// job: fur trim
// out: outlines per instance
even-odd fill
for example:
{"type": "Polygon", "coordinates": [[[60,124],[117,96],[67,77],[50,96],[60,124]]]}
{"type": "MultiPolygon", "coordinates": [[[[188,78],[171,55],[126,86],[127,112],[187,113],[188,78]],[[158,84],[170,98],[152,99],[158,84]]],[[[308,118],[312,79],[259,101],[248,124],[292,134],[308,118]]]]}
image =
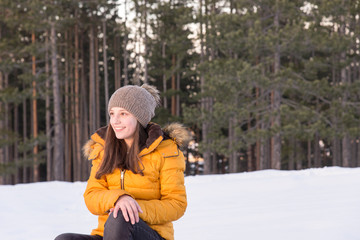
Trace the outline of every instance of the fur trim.
{"type": "Polygon", "coordinates": [[[89,139],[83,147],[82,150],[85,157],[88,158],[90,155],[92,150],[93,150],[91,146],[95,144],[96,142],[94,140],[90,139],[90,141],[89,139]]]}
{"type": "Polygon", "coordinates": [[[181,124],[179,123],[173,123],[164,127],[164,132],[168,134],[176,143],[179,147],[187,147],[188,144],[192,139],[191,133],[181,124]]]}
{"type": "Polygon", "coordinates": [[[146,84],[144,84],[140,87],[143,88],[149,92],[154,98],[156,103],[156,106],[159,106],[160,104],[160,97],[159,92],[155,86],[153,86],[146,84]]]}

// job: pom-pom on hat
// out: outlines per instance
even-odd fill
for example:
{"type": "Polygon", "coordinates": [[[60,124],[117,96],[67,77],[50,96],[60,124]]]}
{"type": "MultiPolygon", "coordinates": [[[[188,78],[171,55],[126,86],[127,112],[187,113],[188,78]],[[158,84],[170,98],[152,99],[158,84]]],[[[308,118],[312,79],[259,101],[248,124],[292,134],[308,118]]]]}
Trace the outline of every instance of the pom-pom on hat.
{"type": "Polygon", "coordinates": [[[160,101],[159,91],[153,86],[144,83],[141,87],[136,85],[128,85],[120,88],[115,91],[110,98],[108,105],[108,113],[114,107],[120,107],[125,109],[136,117],[140,124],[145,128],[150,121],[155,115],[154,111],[157,105],[159,105],[160,101]]]}

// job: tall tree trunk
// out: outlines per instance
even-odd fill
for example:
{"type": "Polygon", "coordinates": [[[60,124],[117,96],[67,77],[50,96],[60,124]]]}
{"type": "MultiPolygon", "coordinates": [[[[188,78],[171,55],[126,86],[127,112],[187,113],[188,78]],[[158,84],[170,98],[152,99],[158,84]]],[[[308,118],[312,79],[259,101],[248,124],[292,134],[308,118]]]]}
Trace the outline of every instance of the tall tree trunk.
{"type": "MultiPolygon", "coordinates": [[[[142,32],[141,23],[138,29],[135,33],[134,40],[135,44],[134,48],[135,56],[135,62],[136,66],[133,74],[132,83],[135,85],[140,85],[140,75],[142,68],[141,64],[140,59],[142,44],[140,41],[142,36],[142,32]]],[[[141,19],[141,13],[137,12],[136,13],[136,17],[139,19],[141,19]]]]}
{"type": "MultiPolygon", "coordinates": [[[[332,140],[332,153],[331,151],[332,159],[332,165],[335,166],[340,166],[341,158],[340,156],[341,152],[341,147],[339,143],[339,138],[335,135],[332,140]]],[[[336,63],[338,58],[334,56],[332,56],[332,69],[331,67],[332,73],[332,81],[335,87],[337,85],[336,68],[336,63]]],[[[334,126],[333,128],[335,133],[339,132],[338,127],[338,119],[337,121],[338,112],[336,112],[332,118],[332,122],[334,126]]]]}
{"type": "Polygon", "coordinates": [[[60,83],[58,69],[57,59],[56,38],[55,23],[51,21],[51,57],[52,67],[53,87],[53,91],[54,101],[53,99],[54,107],[54,142],[53,140],[54,146],[54,180],[64,180],[64,139],[61,108],[60,83]]]}
{"type": "Polygon", "coordinates": [[[97,35],[97,29],[95,29],[95,39],[94,37],[95,43],[95,52],[94,50],[95,58],[95,99],[96,103],[95,112],[95,119],[96,123],[95,126],[95,130],[99,128],[100,128],[100,82],[99,63],[99,41],[97,35]]]}
{"type": "MultiPolygon", "coordinates": [[[[88,98],[89,100],[88,91],[89,93],[88,88],[89,84],[86,80],[85,67],[84,67],[86,62],[85,57],[84,40],[83,35],[80,35],[81,60],[83,64],[81,66],[81,73],[80,94],[81,97],[80,102],[80,113],[81,111],[80,122],[83,123],[87,123],[85,124],[80,124],[82,125],[82,129],[81,131],[82,133],[80,137],[82,143],[85,143],[89,138],[90,127],[89,120],[89,111],[88,98]]],[[[81,179],[88,178],[89,174],[89,165],[88,161],[82,161],[81,164],[81,179]]]]}
{"type": "MultiPolygon", "coordinates": [[[[2,116],[0,119],[0,130],[4,130],[8,129],[8,103],[4,102],[4,103],[0,101],[0,114],[1,112],[2,116]]],[[[0,148],[0,163],[4,164],[6,166],[8,163],[9,158],[8,153],[8,146],[5,146],[0,148]]],[[[3,74],[0,70],[0,91],[2,91],[7,88],[7,73],[3,74]]],[[[5,176],[0,176],[0,184],[8,184],[8,178],[5,174],[5,176]]],[[[6,133],[4,137],[5,142],[7,142],[8,138],[6,133]]]]}
{"type": "MultiPolygon", "coordinates": [[[[270,153],[269,138],[264,136],[260,136],[259,145],[259,170],[261,170],[270,168],[270,162],[271,158],[270,153]]],[[[265,119],[263,117],[261,121],[260,119],[260,130],[265,131],[269,131],[269,122],[265,119]]],[[[267,105],[269,101],[269,97],[268,94],[265,94],[263,89],[259,89],[259,94],[260,98],[264,98],[264,103],[265,101],[267,105]]],[[[266,77],[266,70],[264,65],[261,69],[262,71],[262,75],[266,77]]]]}
{"type": "Polygon", "coordinates": [[[129,76],[128,69],[128,54],[127,49],[128,35],[126,32],[123,40],[123,55],[124,61],[123,59],[124,69],[124,84],[125,86],[129,84],[129,78],[128,74],[129,76]]]}
{"type": "MultiPolygon", "coordinates": [[[[180,115],[180,95],[177,93],[175,97],[176,105],[176,116],[179,117],[180,115]]],[[[176,79],[176,87],[177,91],[180,91],[180,80],[181,82],[180,74],[181,73],[177,72],[176,79]]]]}
{"type": "MultiPolygon", "coordinates": [[[[232,112],[230,118],[229,117],[230,124],[229,131],[229,135],[231,134],[231,142],[232,140],[231,147],[231,159],[232,161],[230,165],[230,172],[234,173],[239,172],[240,168],[240,164],[239,153],[237,146],[237,144],[239,141],[237,134],[237,126],[239,123],[235,112],[232,112]],[[231,133],[230,131],[230,126],[231,128],[231,133]],[[232,164],[232,169],[231,167],[232,164]]],[[[236,95],[233,97],[233,101],[237,107],[238,103],[238,94],[234,94],[236,95]]],[[[248,161],[252,161],[251,157],[251,153],[248,153],[250,154],[246,157],[248,157],[248,161]]],[[[250,152],[251,152],[251,147],[250,145],[250,152]]],[[[213,160],[216,161],[216,159],[213,160]]]]}
{"type": "MultiPolygon", "coordinates": [[[[345,167],[350,167],[351,157],[351,146],[349,134],[346,132],[349,130],[345,129],[344,128],[344,133],[345,133],[342,139],[342,166],[345,167]]],[[[347,85],[348,84],[345,66],[341,71],[341,77],[343,85],[347,85]]],[[[345,107],[345,103],[348,99],[348,95],[347,88],[344,93],[344,95],[342,99],[342,115],[344,115],[345,107]]],[[[342,54],[343,63],[345,60],[345,54],[342,54]]]]}
{"type": "MultiPolygon", "coordinates": [[[[33,134],[33,138],[35,139],[36,143],[34,144],[33,151],[33,181],[38,183],[39,179],[38,158],[38,146],[37,142],[38,132],[37,108],[37,101],[36,80],[36,58],[33,54],[32,59],[32,73],[33,77],[32,86],[32,120],[33,128],[32,126],[33,134]]],[[[32,44],[36,45],[35,44],[35,34],[36,33],[32,32],[32,44]]]]}
{"type": "Polygon", "coordinates": [[[228,124],[228,150],[229,154],[228,158],[229,172],[232,173],[234,172],[234,168],[235,166],[233,157],[234,141],[234,130],[232,117],[229,117],[228,124]]]}
{"type": "Polygon", "coordinates": [[[144,52],[144,60],[143,58],[144,64],[144,82],[147,83],[148,83],[148,63],[147,59],[148,49],[148,43],[147,30],[148,26],[147,13],[147,0],[144,0],[144,4],[143,13],[142,15],[144,16],[144,52]]]}
{"type": "MultiPolygon", "coordinates": [[[[23,128],[23,134],[22,132],[23,138],[23,143],[26,143],[27,139],[27,102],[25,97],[22,104],[23,106],[22,110],[22,114],[23,120],[22,118],[23,128]]],[[[23,165],[23,183],[27,183],[29,181],[28,178],[28,168],[26,164],[23,165]]],[[[24,164],[26,161],[27,161],[27,153],[25,149],[24,149],[22,155],[24,164]]],[[[25,89],[25,80],[23,80],[22,85],[24,91],[25,89]]],[[[1,120],[0,122],[1,124],[1,120]]]]}
{"type": "MultiPolygon", "coordinates": [[[[48,93],[47,92],[45,101],[46,109],[46,139],[47,137],[46,146],[46,161],[47,169],[46,171],[47,181],[49,181],[53,180],[53,167],[52,146],[52,140],[51,119],[51,112],[50,105],[51,103],[50,94],[48,93]]],[[[50,74],[49,57],[49,33],[47,30],[46,34],[45,43],[45,59],[46,85],[46,91],[50,92],[51,88],[50,74]]]]}
{"type": "Polygon", "coordinates": [[[121,58],[120,49],[121,45],[120,40],[120,36],[116,35],[115,37],[114,35],[114,59],[115,57],[114,66],[114,73],[115,77],[114,81],[115,90],[121,87],[121,77],[122,79],[121,72],[121,58]]]}
{"type": "Polygon", "coordinates": [[[76,147],[76,157],[74,161],[74,180],[77,181],[83,180],[81,178],[82,159],[81,154],[81,138],[80,115],[80,102],[79,79],[79,36],[78,23],[76,23],[75,26],[75,34],[74,39],[75,43],[74,70],[74,101],[75,107],[74,111],[75,125],[75,139],[74,139],[76,147]]]}
{"type": "Polygon", "coordinates": [[[172,116],[176,116],[176,97],[175,93],[176,89],[176,78],[175,74],[176,66],[176,57],[173,53],[172,58],[172,72],[171,83],[171,87],[173,91],[173,93],[171,97],[171,112],[172,116]]]}
{"type": "Polygon", "coordinates": [[[93,24],[91,24],[90,29],[90,50],[89,48],[90,53],[89,60],[89,82],[90,80],[89,87],[89,118],[90,132],[93,133],[96,131],[96,78],[95,73],[96,75],[95,68],[95,35],[94,28],[93,24]]]}
{"type": "Polygon", "coordinates": [[[65,122],[64,124],[65,130],[64,135],[65,143],[64,147],[65,175],[65,181],[71,181],[72,164],[71,153],[72,144],[71,139],[71,128],[70,124],[71,120],[70,111],[69,90],[69,60],[70,62],[69,55],[69,35],[68,31],[65,31],[65,50],[64,48],[65,56],[65,66],[64,93],[65,91],[64,98],[65,102],[64,115],[65,122]]]}
{"type": "MultiPolygon", "coordinates": [[[[13,147],[14,161],[16,169],[15,171],[14,178],[14,184],[20,183],[21,181],[19,173],[19,158],[18,145],[18,141],[15,141],[13,147]]],[[[14,117],[13,121],[14,131],[16,134],[16,135],[20,133],[19,130],[19,120],[18,107],[18,103],[14,104],[14,117]]]]}
{"type": "MultiPolygon", "coordinates": [[[[347,70],[345,65],[346,59],[346,54],[345,49],[340,55],[340,63],[342,64],[341,73],[340,71],[341,83],[344,87],[345,85],[345,91],[343,92],[343,96],[341,101],[342,109],[342,116],[346,115],[345,114],[344,111],[346,111],[345,104],[348,99],[348,92],[347,88],[349,83],[347,75],[347,70]]],[[[345,167],[349,167],[350,165],[351,149],[350,138],[348,133],[346,127],[343,127],[346,129],[343,129],[344,135],[342,139],[342,166],[345,167]]],[[[345,16],[340,16],[341,23],[340,25],[339,32],[340,36],[345,36],[346,34],[346,23],[345,16]]]]}
{"type": "MultiPolygon", "coordinates": [[[[205,116],[209,113],[207,112],[208,106],[208,97],[205,96],[205,81],[204,74],[202,71],[200,74],[201,95],[202,93],[201,104],[201,112],[203,121],[202,122],[202,141],[205,145],[205,149],[203,153],[204,165],[204,174],[210,174],[211,172],[211,152],[208,145],[209,143],[208,137],[209,131],[209,121],[207,117],[205,116]]],[[[205,45],[204,40],[205,37],[203,31],[203,21],[204,23],[203,15],[202,10],[203,12],[203,0],[200,0],[200,6],[199,10],[200,20],[200,45],[201,49],[200,54],[200,64],[203,64],[205,60],[205,56],[204,49],[205,45]]],[[[206,0],[205,1],[205,9],[206,7],[206,0]]]]}
{"type": "Polygon", "coordinates": [[[233,116],[229,118],[229,150],[230,154],[229,163],[229,171],[230,173],[234,173],[238,172],[239,164],[239,160],[237,154],[236,145],[237,141],[236,136],[236,126],[237,122],[235,117],[233,116]]]}
{"type": "MultiPolygon", "coordinates": [[[[345,167],[350,167],[351,159],[351,146],[349,134],[347,133],[347,129],[344,129],[345,134],[342,139],[342,166],[345,167]]],[[[344,96],[345,95],[342,101],[343,109],[345,109],[344,106],[344,102],[347,101],[347,94],[345,91],[344,96]]],[[[343,73],[344,69],[341,70],[341,75],[343,75],[343,73]]],[[[348,83],[346,81],[345,79],[344,85],[348,83]]],[[[344,113],[345,112],[341,113],[344,114],[344,113]]],[[[346,91],[348,90],[344,90],[346,91]]]]}
{"type": "MultiPolygon", "coordinates": [[[[255,147],[255,151],[256,163],[255,170],[260,170],[260,152],[261,138],[257,137],[256,145],[255,147]]],[[[260,118],[258,114],[256,114],[256,132],[259,132],[260,130],[260,126],[261,126],[260,122],[260,118]]],[[[259,102],[260,90],[257,86],[256,88],[256,106],[258,106],[259,102]]]]}
{"type": "MultiPolygon", "coordinates": [[[[204,165],[204,173],[206,174],[210,174],[211,172],[211,152],[209,148],[209,141],[208,137],[209,131],[209,121],[207,117],[205,117],[209,114],[207,110],[208,106],[208,98],[204,97],[203,97],[201,101],[202,117],[203,121],[202,122],[202,141],[205,145],[205,149],[203,153],[204,165]]],[[[203,76],[199,77],[201,78],[202,82],[204,81],[204,77],[203,76]]],[[[204,86],[204,83],[201,85],[204,86]]],[[[204,90],[201,91],[204,92],[204,90]]]]}
{"type": "MultiPolygon", "coordinates": [[[[251,144],[248,144],[247,149],[247,171],[253,171],[254,169],[254,163],[253,156],[252,151],[253,153],[253,148],[251,144]]],[[[248,120],[247,127],[248,130],[251,129],[251,117],[250,115],[248,120]]]]}
{"type": "MultiPolygon", "coordinates": [[[[106,19],[104,19],[103,22],[103,50],[104,74],[104,82],[105,100],[105,108],[107,111],[108,107],[109,96],[108,81],[108,73],[107,54],[107,48],[106,39],[107,41],[106,34],[106,19]]],[[[108,114],[104,114],[106,115],[106,122],[109,123],[109,116],[108,114]]]]}
{"type": "MultiPolygon", "coordinates": [[[[10,110],[9,103],[7,102],[5,102],[4,107],[4,113],[3,111],[4,117],[4,129],[8,130],[11,129],[10,122],[10,110]]],[[[4,148],[4,156],[5,164],[11,164],[10,148],[9,144],[7,144],[4,148]]],[[[10,73],[6,72],[4,74],[4,89],[7,89],[9,86],[9,74],[10,73]]],[[[5,184],[11,184],[11,178],[10,174],[7,173],[5,176],[5,184]]],[[[5,138],[5,142],[8,143],[9,143],[9,136],[7,132],[4,137],[5,138]]]]}
{"type": "Polygon", "coordinates": [[[123,59],[124,65],[124,85],[128,85],[129,84],[128,73],[128,55],[127,50],[128,40],[127,23],[127,0],[125,0],[125,8],[124,6],[125,11],[124,30],[123,47],[123,55],[124,61],[123,59]]]}
{"type": "Polygon", "coordinates": [[[208,52],[210,53],[209,56],[211,61],[215,60],[215,56],[217,51],[216,48],[217,47],[215,41],[216,37],[215,22],[215,16],[217,13],[216,4],[216,0],[212,0],[212,4],[210,4],[211,11],[209,20],[210,24],[210,25],[207,26],[207,32],[209,32],[208,36],[210,41],[208,43],[209,48],[207,49],[211,50],[208,52]]]}
{"type": "MultiPolygon", "coordinates": [[[[0,164],[4,164],[4,150],[1,146],[0,149],[0,164]]],[[[3,91],[3,74],[0,70],[0,91],[3,91]]],[[[1,131],[4,127],[4,124],[2,119],[0,117],[0,129],[1,131]]],[[[0,113],[2,113],[3,109],[3,104],[0,100],[0,113]]],[[[0,185],[4,184],[4,179],[1,175],[0,178],[0,185]]],[[[0,41],[2,38],[2,27],[0,23],[0,41]]],[[[0,64],[2,60],[0,55],[0,62],[0,64]]]]}
{"type": "MultiPolygon", "coordinates": [[[[5,164],[5,159],[6,161],[5,154],[5,147],[0,147],[0,164],[5,164]]],[[[0,70],[0,91],[3,91],[4,89],[4,79],[3,74],[0,70]]],[[[3,119],[1,117],[0,120],[0,130],[2,130],[5,128],[5,124],[3,119]]],[[[4,104],[1,100],[0,102],[0,113],[3,113],[4,111],[4,104]]],[[[0,184],[6,184],[6,181],[4,176],[0,176],[0,184]]],[[[0,35],[1,33],[1,28],[0,29],[0,35]]],[[[1,24],[0,26],[1,27],[1,24]]]]}
{"type": "Polygon", "coordinates": [[[168,103],[166,94],[167,90],[167,84],[166,67],[166,41],[162,42],[162,52],[163,72],[162,78],[163,84],[163,91],[164,95],[163,100],[163,105],[164,109],[168,109],[168,103]]]}
{"type": "MultiPolygon", "coordinates": [[[[276,169],[281,169],[281,141],[280,130],[275,128],[280,128],[281,124],[280,113],[281,95],[277,85],[272,93],[272,105],[273,111],[275,116],[273,118],[272,127],[276,129],[275,133],[271,140],[272,145],[271,158],[271,168],[276,169]]],[[[280,49],[279,42],[276,42],[275,48],[274,61],[274,74],[276,78],[280,70],[280,49]]],[[[274,23],[277,34],[279,31],[279,13],[277,5],[274,19],[274,23]]],[[[276,0],[276,4],[278,4],[277,2],[276,0]]]]}
{"type": "MultiPolygon", "coordinates": [[[[79,181],[82,179],[76,180],[75,177],[75,173],[77,166],[77,161],[78,163],[77,156],[78,156],[77,152],[82,152],[80,151],[82,150],[77,148],[76,137],[76,131],[75,126],[76,128],[75,115],[76,115],[75,110],[75,90],[74,71],[75,67],[74,66],[73,56],[71,54],[70,60],[72,64],[70,64],[70,66],[69,71],[71,75],[70,82],[70,93],[69,91],[71,104],[70,105],[70,114],[69,114],[71,118],[70,131],[71,143],[70,147],[71,153],[71,162],[72,166],[71,173],[71,177],[72,181],[79,181]]],[[[73,36],[70,40],[69,44],[73,44],[73,36]]],[[[74,33],[75,35],[75,32],[71,32],[74,33]]]]}
{"type": "MultiPolygon", "coordinates": [[[[359,143],[360,136],[358,132],[356,141],[357,151],[357,156],[355,164],[356,164],[355,167],[360,167],[360,141],[359,143]]],[[[355,64],[356,68],[357,76],[355,79],[359,79],[360,77],[360,60],[359,62],[356,58],[357,63],[355,64]]],[[[360,19],[357,19],[356,24],[356,26],[360,26],[360,19]]],[[[358,45],[356,45],[357,48],[355,52],[358,51],[360,51],[360,46],[358,45]]],[[[358,112],[359,115],[360,111],[360,109],[358,112]]],[[[358,100],[359,102],[359,97],[358,100]]],[[[359,126],[360,128],[360,125],[358,125],[359,126]]]]}
{"type": "Polygon", "coordinates": [[[213,174],[218,174],[220,169],[218,165],[218,156],[214,151],[211,156],[212,158],[211,162],[212,166],[211,165],[212,173],[213,174]]]}

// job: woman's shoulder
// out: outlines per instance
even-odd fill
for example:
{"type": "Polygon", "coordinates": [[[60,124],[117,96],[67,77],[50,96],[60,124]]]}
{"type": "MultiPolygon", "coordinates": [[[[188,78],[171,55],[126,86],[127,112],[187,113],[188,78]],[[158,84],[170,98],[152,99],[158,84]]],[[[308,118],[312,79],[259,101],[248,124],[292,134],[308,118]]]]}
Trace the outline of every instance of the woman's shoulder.
{"type": "Polygon", "coordinates": [[[178,156],[179,154],[180,149],[182,149],[186,148],[190,140],[192,139],[191,134],[188,129],[181,124],[179,123],[173,123],[168,125],[163,128],[164,135],[164,139],[163,140],[158,146],[156,149],[163,157],[167,157],[178,156]]]}
{"type": "Polygon", "coordinates": [[[104,148],[105,140],[104,140],[107,128],[107,126],[105,127],[103,127],[97,130],[85,144],[82,149],[85,157],[90,160],[94,160],[104,148]]]}
{"type": "Polygon", "coordinates": [[[103,151],[103,145],[97,142],[92,139],[89,139],[86,144],[82,148],[84,156],[89,160],[93,160],[96,159],[100,152],[103,151]]]}
{"type": "Polygon", "coordinates": [[[179,123],[171,123],[163,128],[163,131],[165,136],[164,141],[168,139],[169,139],[173,140],[175,144],[181,148],[185,148],[191,140],[192,138],[190,131],[183,125],[179,123]]]}

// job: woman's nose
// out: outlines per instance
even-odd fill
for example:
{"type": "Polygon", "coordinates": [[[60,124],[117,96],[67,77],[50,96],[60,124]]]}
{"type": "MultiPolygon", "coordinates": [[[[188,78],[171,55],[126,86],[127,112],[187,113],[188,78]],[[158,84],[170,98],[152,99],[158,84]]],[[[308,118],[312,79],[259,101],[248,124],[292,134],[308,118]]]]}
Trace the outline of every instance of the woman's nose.
{"type": "Polygon", "coordinates": [[[114,117],[113,118],[114,122],[118,123],[121,122],[121,118],[120,115],[114,115],[114,117]]]}

